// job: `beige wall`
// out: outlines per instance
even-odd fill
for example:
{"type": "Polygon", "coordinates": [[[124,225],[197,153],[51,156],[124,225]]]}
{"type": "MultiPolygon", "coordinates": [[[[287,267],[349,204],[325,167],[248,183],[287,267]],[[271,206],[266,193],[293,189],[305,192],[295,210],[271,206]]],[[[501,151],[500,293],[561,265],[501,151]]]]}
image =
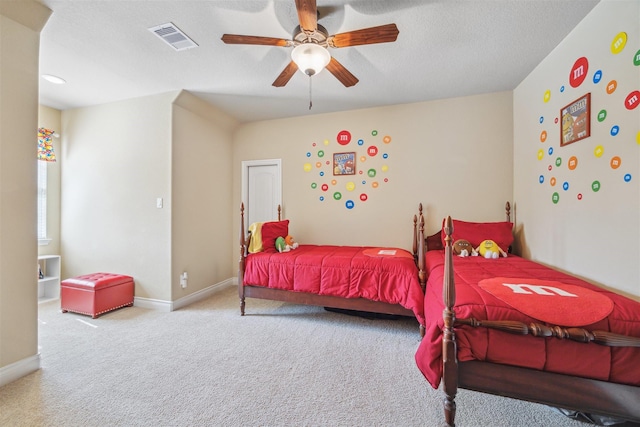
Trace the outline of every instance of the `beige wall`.
{"type": "Polygon", "coordinates": [[[231,204],[232,179],[231,154],[232,133],[238,122],[188,92],[182,92],[175,102],[172,111],[171,185],[172,189],[171,214],[171,301],[176,300],[233,277],[235,273],[231,268],[230,242],[232,235],[230,227],[231,213],[227,207],[231,204]],[[188,272],[188,287],[183,289],[179,282],[180,273],[188,272]]]}
{"type": "Polygon", "coordinates": [[[518,246],[525,256],[570,272],[592,281],[640,297],[640,266],[638,259],[640,243],[640,108],[625,109],[625,98],[633,91],[640,89],[640,68],[632,63],[640,45],[640,2],[632,0],[606,1],[601,2],[539,66],[514,90],[514,192],[517,211],[518,246]],[[587,93],[591,93],[591,137],[560,147],[560,124],[554,121],[563,107],[587,93]],[[589,62],[588,76],[580,86],[573,88],[569,82],[570,70],[579,57],[586,57],[589,62]],[[627,44],[620,53],[612,53],[611,46],[619,32],[626,32],[627,44]],[[572,155],[578,159],[578,167],[572,171],[567,166],[572,155]],[[617,89],[609,95],[606,89],[611,80],[617,80],[617,89]],[[616,156],[622,160],[618,169],[611,168],[611,159],[616,156]],[[597,70],[602,70],[602,80],[596,84],[593,78],[597,70]],[[601,110],[607,110],[606,119],[601,122],[596,118],[601,110]],[[593,181],[600,181],[600,191],[592,191],[593,181]],[[616,124],[620,130],[617,136],[611,136],[611,129],[616,124]],[[540,135],[546,130],[549,138],[542,143],[540,135]],[[555,205],[551,198],[556,191],[560,197],[555,205]],[[550,99],[545,103],[544,92],[550,90],[550,99]],[[625,183],[624,174],[630,174],[632,180],[625,183]],[[537,156],[539,150],[544,150],[540,161],[537,156]],[[565,182],[569,185],[568,191],[562,188],[565,182]],[[556,159],[560,159],[561,165],[556,167],[556,159]],[[538,183],[541,175],[545,183],[538,183]],[[553,177],[557,185],[551,185],[553,177]]]}
{"type": "MultiPolygon", "coordinates": [[[[395,246],[411,249],[412,220],[420,201],[426,206],[428,232],[435,233],[446,215],[473,220],[503,220],[505,202],[512,198],[512,92],[504,92],[461,98],[246,124],[235,133],[233,151],[233,228],[238,231],[241,190],[241,161],[282,158],[284,217],[291,219],[290,232],[299,243],[395,246]],[[376,169],[379,188],[373,189],[366,174],[353,177],[338,177],[336,186],[331,186],[332,169],[322,178],[315,165],[319,148],[326,152],[323,162],[334,152],[355,151],[359,158],[369,145],[379,146],[379,153],[356,165],[357,170],[376,169]],[[353,141],[347,146],[338,145],[336,137],[341,130],[349,130],[353,141]],[[312,183],[329,183],[331,190],[324,194],[326,201],[318,201],[323,191],[310,189],[312,183]],[[336,201],[331,197],[335,187],[343,194],[343,199],[336,201]],[[344,202],[348,197],[356,201],[354,209],[347,209],[344,202]],[[352,181],[357,188],[352,191],[346,190],[346,183],[352,181]],[[308,162],[312,163],[312,172],[305,172],[303,165],[308,162]],[[363,192],[368,195],[367,201],[361,203],[358,196],[363,192]],[[384,136],[391,136],[391,142],[387,144],[383,141],[384,136]],[[377,130],[379,135],[372,135],[372,130],[377,130]],[[385,164],[389,171],[381,172],[385,164]],[[387,159],[382,158],[383,153],[389,154],[387,159]],[[363,139],[362,147],[356,142],[363,139]]],[[[234,254],[238,253],[240,244],[234,240],[234,254]]]]}
{"type": "Polygon", "coordinates": [[[45,24],[51,12],[40,4],[30,1],[17,2],[0,2],[0,238],[0,386],[39,367],[37,340],[37,284],[36,265],[37,253],[36,230],[36,155],[38,104],[38,66],[39,32],[45,24]]]}
{"type": "MultiPolygon", "coordinates": [[[[60,218],[61,208],[60,204],[61,176],[61,163],[62,145],[59,138],[53,137],[52,141],[56,158],[56,162],[47,162],[47,236],[50,240],[48,244],[42,244],[38,246],[38,255],[45,255],[60,254],[60,218]]],[[[40,105],[38,115],[38,127],[42,127],[53,130],[59,135],[61,132],[61,112],[55,109],[40,105]]]]}
{"type": "Polygon", "coordinates": [[[62,278],[97,272],[111,272],[133,276],[136,284],[135,296],[163,300],[171,300],[170,270],[171,266],[171,104],[177,93],[168,93],[86,108],[63,111],[62,116],[62,176],[61,255],[64,260],[62,278]],[[156,208],[156,198],[163,198],[165,206],[161,209],[156,208]]]}

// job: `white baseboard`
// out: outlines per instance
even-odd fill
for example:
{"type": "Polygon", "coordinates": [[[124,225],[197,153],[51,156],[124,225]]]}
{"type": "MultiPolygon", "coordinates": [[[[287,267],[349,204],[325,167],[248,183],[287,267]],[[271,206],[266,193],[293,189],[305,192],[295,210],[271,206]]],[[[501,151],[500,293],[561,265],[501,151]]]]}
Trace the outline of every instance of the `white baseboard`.
{"type": "Polygon", "coordinates": [[[0,368],[0,387],[10,383],[39,369],[40,369],[40,353],[37,354],[0,368]]]}
{"type": "Polygon", "coordinates": [[[237,278],[231,278],[215,284],[174,301],[170,301],[147,298],[139,297],[134,297],[134,306],[165,312],[170,312],[187,306],[198,301],[205,299],[227,287],[237,283],[237,278]]]}

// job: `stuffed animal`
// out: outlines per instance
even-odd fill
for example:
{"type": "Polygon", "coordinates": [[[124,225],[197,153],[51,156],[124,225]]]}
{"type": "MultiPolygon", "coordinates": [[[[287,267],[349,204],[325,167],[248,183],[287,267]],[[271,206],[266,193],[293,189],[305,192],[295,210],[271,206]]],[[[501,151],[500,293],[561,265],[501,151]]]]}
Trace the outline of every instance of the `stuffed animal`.
{"type": "Polygon", "coordinates": [[[471,256],[476,256],[478,255],[476,251],[468,240],[459,239],[454,242],[453,246],[453,250],[454,254],[462,257],[471,256]]]}
{"type": "Polygon", "coordinates": [[[485,240],[480,243],[480,245],[475,249],[479,254],[485,258],[490,258],[497,259],[501,254],[503,257],[507,257],[507,253],[503,250],[492,240],[485,240]]]}
{"type": "Polygon", "coordinates": [[[299,248],[298,247],[299,245],[298,244],[291,235],[287,235],[285,238],[285,240],[286,248],[293,249],[299,248]]]}
{"type": "Polygon", "coordinates": [[[299,247],[298,243],[294,241],[293,237],[288,234],[285,238],[281,237],[281,236],[277,238],[275,244],[276,248],[280,253],[284,252],[288,252],[299,247]]]}

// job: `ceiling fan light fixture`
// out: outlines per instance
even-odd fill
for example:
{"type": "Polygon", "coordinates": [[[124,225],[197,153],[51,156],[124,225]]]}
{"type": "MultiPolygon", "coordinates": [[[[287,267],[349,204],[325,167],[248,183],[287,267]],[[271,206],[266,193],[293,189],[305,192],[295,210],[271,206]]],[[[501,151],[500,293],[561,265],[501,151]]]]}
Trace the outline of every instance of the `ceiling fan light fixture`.
{"type": "Polygon", "coordinates": [[[331,59],[331,56],[326,48],[320,45],[313,43],[304,43],[298,45],[292,50],[291,57],[298,67],[300,71],[309,76],[315,75],[327,66],[331,59]]]}

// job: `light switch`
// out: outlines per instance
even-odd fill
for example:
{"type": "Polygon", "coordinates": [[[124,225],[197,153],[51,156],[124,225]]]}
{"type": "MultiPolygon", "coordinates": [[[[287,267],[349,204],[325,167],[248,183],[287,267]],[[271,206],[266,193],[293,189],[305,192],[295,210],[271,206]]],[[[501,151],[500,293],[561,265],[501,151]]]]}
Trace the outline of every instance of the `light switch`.
{"type": "Polygon", "coordinates": [[[163,208],[163,198],[157,198],[156,203],[156,207],[159,209],[163,208]]]}

